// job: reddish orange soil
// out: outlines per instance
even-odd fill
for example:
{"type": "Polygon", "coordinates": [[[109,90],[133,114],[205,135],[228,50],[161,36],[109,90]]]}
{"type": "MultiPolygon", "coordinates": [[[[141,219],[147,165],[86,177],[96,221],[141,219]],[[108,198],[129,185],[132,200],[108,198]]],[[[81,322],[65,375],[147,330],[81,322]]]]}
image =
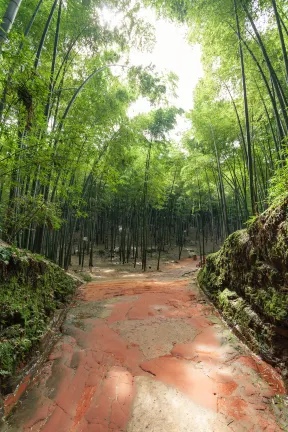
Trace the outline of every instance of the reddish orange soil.
{"type": "MultiPolygon", "coordinates": [[[[176,431],[180,432],[204,430],[215,432],[235,431],[274,432],[281,431],[270,408],[270,398],[277,393],[285,393],[283,382],[275,370],[255,356],[241,344],[220,319],[219,315],[191,280],[187,279],[187,272],[195,270],[195,263],[190,259],[166,268],[164,272],[151,274],[135,280],[124,278],[90,283],[80,288],[63,326],[63,332],[42,370],[31,382],[25,395],[7,424],[3,427],[2,431],[83,432],[101,432],[176,431]],[[214,418],[205,429],[182,425],[166,429],[154,424],[149,410],[142,406],[141,425],[135,427],[136,409],[134,405],[140,388],[136,381],[142,378],[156,384],[160,382],[170,388],[176,389],[180,396],[192,402],[214,418]]],[[[6,407],[17,397],[18,389],[15,395],[7,398],[6,407]]],[[[27,378],[21,386],[26,386],[27,378]]]]}

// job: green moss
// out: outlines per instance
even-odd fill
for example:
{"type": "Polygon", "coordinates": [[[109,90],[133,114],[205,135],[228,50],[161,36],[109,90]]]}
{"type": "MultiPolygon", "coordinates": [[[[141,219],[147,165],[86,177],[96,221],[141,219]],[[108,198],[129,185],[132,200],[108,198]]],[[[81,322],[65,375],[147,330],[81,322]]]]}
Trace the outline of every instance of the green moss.
{"type": "Polygon", "coordinates": [[[257,305],[259,309],[268,317],[276,321],[279,321],[283,319],[288,317],[287,304],[287,294],[276,289],[272,287],[265,287],[265,289],[257,289],[250,287],[245,287],[246,297],[249,303],[257,305]]]}
{"type": "Polygon", "coordinates": [[[287,395],[275,395],[273,398],[273,403],[271,404],[271,408],[272,408],[275,414],[277,421],[277,422],[284,432],[288,430],[288,402],[287,395]]]}
{"type": "Polygon", "coordinates": [[[198,280],[201,286],[206,288],[210,293],[213,296],[213,292],[221,288],[223,285],[225,277],[225,272],[222,271],[223,267],[221,267],[220,262],[222,257],[219,250],[218,252],[208,255],[206,261],[206,265],[199,271],[198,276],[198,280]]]}
{"type": "Polygon", "coordinates": [[[211,298],[216,305],[222,312],[224,317],[242,334],[244,339],[258,352],[265,354],[265,358],[269,360],[278,356],[287,362],[287,343],[274,333],[276,327],[287,328],[288,316],[288,275],[287,271],[288,261],[288,200],[279,206],[269,209],[263,214],[249,222],[248,229],[235,232],[227,238],[222,247],[216,254],[209,255],[206,260],[206,264],[198,274],[198,281],[200,285],[211,298]]]}
{"type": "Polygon", "coordinates": [[[28,252],[16,253],[14,249],[6,247],[5,253],[0,254],[0,375],[8,377],[14,374],[18,366],[22,364],[37,345],[42,336],[46,331],[55,310],[64,306],[75,290],[75,281],[56,265],[39,256],[35,256],[28,252]]]}
{"type": "Polygon", "coordinates": [[[13,344],[12,344],[8,341],[2,341],[4,342],[0,342],[0,355],[1,363],[0,376],[5,376],[10,375],[13,373],[14,369],[14,362],[15,364],[14,357],[14,349],[13,344]]]}
{"type": "Polygon", "coordinates": [[[226,288],[223,292],[220,292],[218,297],[220,305],[224,308],[229,305],[230,301],[236,299],[237,299],[237,294],[234,292],[233,292],[226,288]]]}

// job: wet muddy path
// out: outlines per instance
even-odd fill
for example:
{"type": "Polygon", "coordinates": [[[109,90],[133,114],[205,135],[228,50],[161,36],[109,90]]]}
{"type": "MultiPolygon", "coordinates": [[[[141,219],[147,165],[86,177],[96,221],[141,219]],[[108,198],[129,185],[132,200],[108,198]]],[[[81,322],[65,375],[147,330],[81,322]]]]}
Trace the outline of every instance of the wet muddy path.
{"type": "Polygon", "coordinates": [[[190,260],[185,260],[161,272],[145,275],[119,275],[115,278],[90,283],[80,288],[63,326],[63,334],[52,351],[40,374],[33,380],[9,422],[1,431],[82,432],[170,432],[281,431],[270,407],[270,400],[273,395],[284,392],[283,384],[277,373],[265,363],[259,360],[237,340],[193,282],[193,267],[195,263],[190,260]]]}

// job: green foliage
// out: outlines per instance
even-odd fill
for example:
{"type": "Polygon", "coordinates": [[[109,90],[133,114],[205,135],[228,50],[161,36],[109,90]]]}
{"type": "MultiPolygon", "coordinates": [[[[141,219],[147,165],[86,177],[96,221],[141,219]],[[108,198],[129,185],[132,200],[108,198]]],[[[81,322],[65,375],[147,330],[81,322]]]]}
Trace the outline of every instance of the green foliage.
{"type": "Polygon", "coordinates": [[[257,221],[258,217],[259,216],[250,216],[248,220],[245,223],[245,224],[247,227],[248,228],[257,221]]]}
{"type": "Polygon", "coordinates": [[[277,167],[273,176],[270,180],[269,189],[269,199],[270,203],[276,205],[280,203],[287,197],[288,185],[288,167],[286,161],[288,158],[288,148],[283,153],[283,159],[277,163],[277,167]]]}
{"type": "Polygon", "coordinates": [[[285,2],[281,0],[276,2],[276,9],[267,1],[260,2],[224,0],[205,1],[197,0],[193,1],[147,0],[163,15],[179,21],[184,21],[188,27],[190,41],[201,45],[204,76],[198,83],[194,93],[194,108],[188,115],[192,122],[192,128],[183,138],[183,144],[190,155],[183,172],[187,193],[206,210],[215,211],[218,207],[227,214],[229,221],[240,220],[237,224],[229,222],[233,230],[241,227],[251,214],[263,211],[267,208],[267,202],[280,203],[287,194],[287,138],[288,119],[285,114],[287,105],[287,85],[288,65],[283,59],[287,50],[287,10],[285,2]],[[253,147],[252,155],[254,168],[252,172],[247,161],[248,137],[253,135],[253,147]],[[250,177],[255,189],[254,199],[257,205],[252,205],[249,187],[250,177]],[[240,64],[239,43],[241,43],[244,65],[240,64]],[[247,99],[247,119],[244,113],[244,98],[247,99]],[[279,92],[274,93],[274,85],[279,88],[279,92]],[[271,73],[276,80],[271,83],[271,73]],[[285,42],[281,42],[280,30],[285,42]],[[246,89],[242,88],[245,81],[246,89]],[[281,22],[279,30],[277,23],[281,22]]]}
{"type": "Polygon", "coordinates": [[[0,293],[0,375],[8,377],[14,374],[16,369],[27,357],[35,347],[47,329],[50,320],[55,310],[63,307],[75,290],[75,281],[54,264],[40,257],[21,251],[15,256],[14,249],[7,246],[1,249],[0,268],[1,268],[0,293]]]}
{"type": "MultiPolygon", "coordinates": [[[[176,124],[176,116],[182,112],[174,107],[167,107],[167,95],[175,93],[177,78],[172,72],[165,76],[157,73],[153,65],[130,66],[127,62],[131,48],[149,51],[155,42],[153,27],[140,16],[140,4],[128,1],[123,2],[109,1],[104,4],[110,13],[121,16],[121,25],[106,24],[101,2],[94,0],[85,3],[73,0],[59,10],[58,3],[48,29],[44,29],[54,1],[50,0],[43,2],[28,33],[24,34],[39,2],[33,0],[28,7],[22,3],[16,20],[2,54],[2,71],[0,78],[0,113],[1,120],[0,141],[1,188],[0,193],[0,224],[3,238],[23,248],[42,253],[55,261],[58,257],[61,237],[65,243],[65,252],[73,234],[72,228],[125,196],[129,196],[130,206],[135,200],[140,203],[142,199],[148,135],[153,141],[148,192],[150,205],[161,207],[165,201],[171,177],[172,162],[168,168],[168,159],[172,160],[166,141],[170,132],[176,124]],[[140,96],[149,100],[155,109],[150,113],[132,118],[128,116],[128,109],[140,96]],[[167,180],[160,182],[168,171],[167,180]]],[[[4,13],[4,3],[0,7],[0,13],[4,13]]]]}
{"type": "Polygon", "coordinates": [[[3,341],[5,342],[0,342],[0,355],[1,363],[0,376],[4,377],[7,376],[12,375],[15,369],[15,350],[13,345],[7,341],[8,342],[3,341]]]}
{"type": "Polygon", "coordinates": [[[12,240],[18,232],[30,226],[31,224],[44,225],[50,230],[56,230],[60,228],[62,223],[61,212],[58,204],[47,201],[45,201],[43,195],[37,195],[35,198],[30,195],[14,198],[13,201],[10,201],[10,205],[18,209],[18,213],[8,212],[6,216],[4,235],[9,231],[10,240],[12,240]]]}
{"type": "Polygon", "coordinates": [[[11,247],[1,246],[0,249],[0,260],[1,260],[7,265],[9,263],[10,259],[11,258],[13,254],[13,249],[12,251],[11,247]]]}
{"type": "Polygon", "coordinates": [[[287,303],[287,290],[285,286],[287,259],[287,255],[284,248],[285,240],[287,245],[288,232],[286,228],[287,210],[287,200],[276,206],[270,207],[264,214],[259,216],[250,224],[248,229],[235,232],[226,239],[222,248],[215,254],[211,254],[207,258],[205,267],[198,273],[198,280],[201,286],[213,300],[222,311],[224,316],[233,326],[237,325],[238,330],[249,344],[255,349],[265,354],[270,360],[274,356],[281,355],[281,347],[276,347],[274,327],[285,325],[288,316],[287,303]]]}
{"type": "Polygon", "coordinates": [[[85,272],[80,272],[79,274],[81,278],[82,279],[86,282],[91,282],[93,279],[91,275],[89,273],[85,272]]]}
{"type": "Polygon", "coordinates": [[[166,93],[166,87],[163,83],[163,78],[154,73],[152,76],[151,72],[153,72],[153,68],[150,67],[145,69],[142,65],[137,67],[132,67],[129,69],[128,76],[130,83],[135,89],[139,89],[137,93],[147,97],[152,104],[159,102],[166,93]]]}
{"type": "Polygon", "coordinates": [[[170,131],[175,127],[176,123],[176,114],[182,114],[184,110],[180,110],[174,107],[167,109],[163,109],[161,108],[151,113],[151,122],[148,127],[149,132],[154,139],[165,139],[166,133],[170,131]]]}

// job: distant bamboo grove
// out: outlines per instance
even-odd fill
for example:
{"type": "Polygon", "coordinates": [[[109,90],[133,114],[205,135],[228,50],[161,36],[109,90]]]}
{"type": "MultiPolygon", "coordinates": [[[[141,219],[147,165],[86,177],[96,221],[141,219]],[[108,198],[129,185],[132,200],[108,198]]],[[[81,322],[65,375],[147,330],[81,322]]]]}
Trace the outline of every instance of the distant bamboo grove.
{"type": "Polygon", "coordinates": [[[283,0],[252,1],[246,0],[165,0],[135,1],[53,0],[1,1],[2,26],[0,32],[1,64],[0,81],[0,226],[2,239],[17,246],[46,256],[67,270],[71,262],[71,256],[77,249],[80,267],[86,253],[92,266],[97,247],[103,246],[112,257],[115,247],[119,248],[121,262],[141,262],[145,271],[151,250],[157,251],[159,267],[161,253],[169,247],[178,246],[180,258],[184,246],[188,243],[191,227],[196,228],[198,253],[202,256],[207,252],[208,239],[213,250],[232,232],[243,227],[249,219],[286,196],[288,188],[287,151],[288,111],[288,4],[283,0]],[[173,73],[158,74],[152,65],[132,66],[129,57],[130,49],[149,50],[154,42],[154,28],[141,17],[142,7],[152,7],[159,15],[186,24],[188,41],[201,45],[204,74],[194,93],[193,110],[186,112],[169,104],[169,95],[177,91],[177,76],[173,73]],[[176,143],[170,137],[180,115],[191,119],[191,129],[176,143]],[[128,116],[129,108],[140,96],[151,102],[152,110],[147,114],[128,116]],[[103,11],[104,6],[120,17],[115,25],[105,23],[103,11]]]}

